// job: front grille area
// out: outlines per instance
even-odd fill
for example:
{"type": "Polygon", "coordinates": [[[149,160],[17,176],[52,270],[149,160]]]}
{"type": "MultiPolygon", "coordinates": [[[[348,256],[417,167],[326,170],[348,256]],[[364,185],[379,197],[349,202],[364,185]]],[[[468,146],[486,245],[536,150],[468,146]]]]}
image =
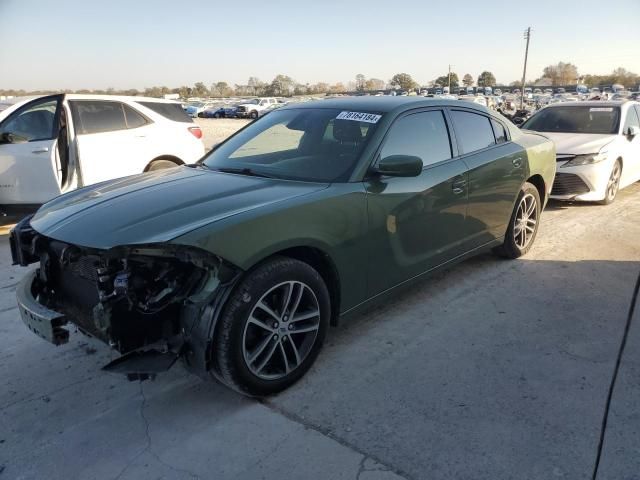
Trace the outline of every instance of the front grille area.
{"type": "Polygon", "coordinates": [[[237,111],[238,113],[242,113],[246,112],[246,107],[242,106],[238,106],[240,107],[237,107],[237,111]]]}
{"type": "Polygon", "coordinates": [[[557,173],[555,178],[551,195],[558,195],[562,196],[567,195],[578,195],[586,193],[590,191],[588,186],[585,183],[578,175],[566,173],[557,173]]]}

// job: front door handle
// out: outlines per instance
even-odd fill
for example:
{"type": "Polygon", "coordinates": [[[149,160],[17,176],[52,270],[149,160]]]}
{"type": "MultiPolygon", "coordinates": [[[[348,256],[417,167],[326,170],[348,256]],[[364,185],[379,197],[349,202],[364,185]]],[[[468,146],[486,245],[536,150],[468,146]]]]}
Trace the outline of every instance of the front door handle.
{"type": "Polygon", "coordinates": [[[512,160],[512,165],[513,163],[514,167],[519,168],[521,167],[523,162],[522,163],[522,158],[519,157],[512,160]]]}
{"type": "Polygon", "coordinates": [[[32,151],[32,153],[37,154],[41,153],[45,153],[49,151],[49,148],[47,147],[41,147],[43,148],[38,148],[32,151]]]}
{"type": "Polygon", "coordinates": [[[452,183],[452,189],[453,193],[457,195],[463,193],[465,189],[467,183],[466,180],[462,179],[461,180],[457,180],[452,183]]]}

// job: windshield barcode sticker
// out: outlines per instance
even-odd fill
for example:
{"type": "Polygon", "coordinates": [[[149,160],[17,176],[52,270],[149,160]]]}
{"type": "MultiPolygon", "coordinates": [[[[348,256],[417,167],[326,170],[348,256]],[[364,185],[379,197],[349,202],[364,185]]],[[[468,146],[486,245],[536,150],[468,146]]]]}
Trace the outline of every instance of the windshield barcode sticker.
{"type": "Polygon", "coordinates": [[[614,108],[610,107],[592,107],[591,109],[590,107],[590,112],[612,112],[614,108]]]}
{"type": "Polygon", "coordinates": [[[374,114],[357,112],[343,111],[335,119],[342,120],[348,120],[364,122],[369,123],[377,123],[380,119],[382,115],[374,114]]]}

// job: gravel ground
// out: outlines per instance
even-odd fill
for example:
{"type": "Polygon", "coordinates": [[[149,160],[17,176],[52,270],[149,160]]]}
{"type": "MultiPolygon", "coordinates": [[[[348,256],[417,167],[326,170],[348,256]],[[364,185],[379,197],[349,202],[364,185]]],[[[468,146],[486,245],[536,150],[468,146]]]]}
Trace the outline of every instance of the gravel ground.
{"type": "Polygon", "coordinates": [[[196,118],[195,121],[201,128],[203,132],[203,141],[207,151],[211,149],[213,145],[219,143],[251,121],[250,120],[242,119],[214,119],[196,118]]]}

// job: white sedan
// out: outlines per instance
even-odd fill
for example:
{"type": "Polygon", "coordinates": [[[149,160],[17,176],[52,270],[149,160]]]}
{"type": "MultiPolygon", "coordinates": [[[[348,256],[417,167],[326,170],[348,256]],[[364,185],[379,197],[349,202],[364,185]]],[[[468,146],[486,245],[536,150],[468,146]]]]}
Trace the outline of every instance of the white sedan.
{"type": "Polygon", "coordinates": [[[522,128],[542,133],[554,141],[556,146],[558,166],[551,197],[560,200],[597,201],[604,204],[608,204],[614,201],[618,190],[640,180],[640,102],[618,102],[584,101],[553,104],[542,109],[523,124],[522,128]]]}
{"type": "Polygon", "coordinates": [[[179,103],[154,98],[95,95],[58,94],[38,97],[13,99],[15,103],[0,112],[0,212],[42,204],[61,194],[77,188],[124,176],[196,162],[204,153],[201,130],[184,112],[179,103]]]}

